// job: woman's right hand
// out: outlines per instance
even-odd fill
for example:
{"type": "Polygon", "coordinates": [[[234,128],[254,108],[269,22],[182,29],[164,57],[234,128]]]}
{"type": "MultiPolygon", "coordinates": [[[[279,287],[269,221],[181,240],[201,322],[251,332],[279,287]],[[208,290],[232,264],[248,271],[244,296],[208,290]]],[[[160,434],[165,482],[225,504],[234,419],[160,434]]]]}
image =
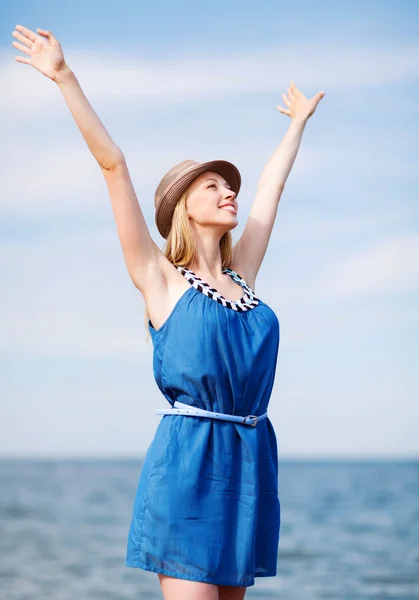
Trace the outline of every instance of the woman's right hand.
{"type": "Polygon", "coordinates": [[[54,81],[56,81],[58,75],[68,68],[65,62],[64,56],[59,42],[51,32],[37,28],[37,30],[41,35],[35,33],[29,29],[20,25],[16,25],[15,30],[12,35],[23,44],[21,44],[15,41],[11,44],[16,48],[29,55],[29,58],[24,58],[19,56],[15,57],[15,61],[28,64],[33,66],[43,74],[54,81]]]}

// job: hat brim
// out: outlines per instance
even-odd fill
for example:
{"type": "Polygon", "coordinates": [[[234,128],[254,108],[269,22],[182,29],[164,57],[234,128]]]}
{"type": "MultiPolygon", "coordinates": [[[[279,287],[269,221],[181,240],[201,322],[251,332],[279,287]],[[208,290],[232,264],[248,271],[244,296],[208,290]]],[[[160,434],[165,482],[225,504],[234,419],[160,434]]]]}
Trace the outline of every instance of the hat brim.
{"type": "Polygon", "coordinates": [[[239,170],[232,163],[222,160],[210,161],[196,165],[187,170],[164,191],[162,198],[156,210],[155,221],[160,234],[166,239],[170,231],[173,213],[177,202],[184,191],[197,176],[206,171],[214,171],[221,175],[229,184],[234,192],[238,195],[241,185],[241,176],[239,170]]]}

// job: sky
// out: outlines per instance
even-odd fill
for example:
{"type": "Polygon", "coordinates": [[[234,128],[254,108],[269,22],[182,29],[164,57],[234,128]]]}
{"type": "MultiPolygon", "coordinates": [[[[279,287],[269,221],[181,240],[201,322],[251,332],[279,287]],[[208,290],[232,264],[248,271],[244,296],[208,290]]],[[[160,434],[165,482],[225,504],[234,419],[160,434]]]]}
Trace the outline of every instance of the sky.
{"type": "Polygon", "coordinates": [[[419,42],[417,34],[419,7],[414,1],[291,2],[219,2],[76,2],[64,3],[17,1],[3,6],[0,30],[1,191],[0,202],[0,457],[133,457],[145,454],[161,417],[154,410],[168,405],[152,377],[152,341],[146,342],[143,298],[131,281],[123,260],[104,177],[79,131],[57,85],[32,67],[13,60],[24,54],[12,46],[15,24],[51,30],[60,42],[66,60],[114,141],[124,152],[137,195],[152,236],[160,248],[165,244],[154,223],[154,192],[163,174],[181,160],[230,159],[242,173],[239,223],[232,233],[235,243],[243,231],[263,167],[284,136],[292,120],[277,110],[291,79],[308,98],[322,90],[326,93],[305,129],[300,149],[282,195],[272,236],[255,285],[255,293],[274,310],[281,324],[280,352],[269,414],[277,435],[280,459],[419,458],[419,42]]]}

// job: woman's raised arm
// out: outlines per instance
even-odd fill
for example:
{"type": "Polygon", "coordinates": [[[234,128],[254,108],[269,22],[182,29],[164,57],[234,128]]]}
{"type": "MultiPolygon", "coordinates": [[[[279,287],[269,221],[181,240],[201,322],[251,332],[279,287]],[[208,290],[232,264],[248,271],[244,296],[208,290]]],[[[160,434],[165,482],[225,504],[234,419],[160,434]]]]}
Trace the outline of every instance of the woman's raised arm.
{"type": "Polygon", "coordinates": [[[119,237],[128,271],[135,285],[142,291],[146,287],[148,279],[161,263],[162,253],[151,237],[135,193],[123,153],[111,138],[83,92],[75,75],[67,65],[59,42],[50,31],[38,29],[38,34],[20,25],[16,25],[16,30],[12,34],[19,42],[14,41],[12,45],[28,55],[28,58],[15,57],[16,61],[31,65],[57,84],[89,148],[102,170],[108,187],[119,237]]]}

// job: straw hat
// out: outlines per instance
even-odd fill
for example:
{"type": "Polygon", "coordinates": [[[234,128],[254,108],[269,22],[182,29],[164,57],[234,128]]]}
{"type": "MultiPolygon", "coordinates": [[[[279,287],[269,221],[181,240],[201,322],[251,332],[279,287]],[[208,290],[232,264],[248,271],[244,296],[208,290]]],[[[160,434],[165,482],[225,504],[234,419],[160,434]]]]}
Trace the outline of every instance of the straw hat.
{"type": "Polygon", "coordinates": [[[160,234],[166,239],[168,235],[171,227],[173,213],[177,202],[190,183],[200,174],[206,171],[214,171],[220,174],[230,185],[232,189],[237,195],[240,189],[241,183],[241,176],[239,170],[231,163],[227,161],[221,160],[210,161],[201,163],[191,160],[186,160],[176,165],[165,174],[159,184],[156,190],[154,203],[156,211],[155,216],[155,221],[160,234]]]}

